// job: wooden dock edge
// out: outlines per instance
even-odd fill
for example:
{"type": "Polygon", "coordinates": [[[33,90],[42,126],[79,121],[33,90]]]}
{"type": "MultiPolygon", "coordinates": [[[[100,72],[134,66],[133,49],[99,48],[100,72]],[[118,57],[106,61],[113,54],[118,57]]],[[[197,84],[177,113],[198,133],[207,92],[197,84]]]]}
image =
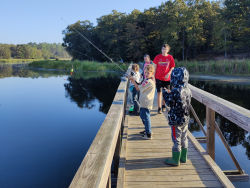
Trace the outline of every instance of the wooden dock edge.
{"type": "MultiPolygon", "coordinates": [[[[111,166],[116,147],[119,134],[122,126],[122,122],[124,118],[125,108],[127,96],[128,86],[129,82],[127,78],[121,81],[120,85],[119,85],[112,104],[106,117],[91,145],[83,160],[78,169],[69,187],[70,188],[102,188],[111,186],[110,179],[111,181],[111,166]]],[[[131,74],[130,73],[132,66],[131,64],[127,70],[127,74],[131,74]]]]}
{"type": "Polygon", "coordinates": [[[128,110],[125,117],[125,119],[124,128],[122,138],[122,144],[120,156],[119,166],[117,182],[117,188],[122,188],[124,187],[125,177],[125,172],[126,156],[126,147],[127,141],[128,125],[128,118],[129,120],[128,110]]]}
{"type": "Polygon", "coordinates": [[[193,144],[203,158],[212,170],[224,187],[229,188],[233,188],[234,186],[231,182],[223,172],[220,168],[209,155],[205,150],[199,143],[195,138],[189,130],[188,132],[188,137],[189,139],[193,144]]]}

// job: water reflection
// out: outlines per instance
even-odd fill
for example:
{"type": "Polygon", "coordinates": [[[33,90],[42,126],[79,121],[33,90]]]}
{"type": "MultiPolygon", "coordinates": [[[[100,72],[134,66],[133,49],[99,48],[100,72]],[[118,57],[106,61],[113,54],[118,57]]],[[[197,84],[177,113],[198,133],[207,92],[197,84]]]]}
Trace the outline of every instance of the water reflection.
{"type": "Polygon", "coordinates": [[[118,74],[109,74],[105,76],[104,76],[88,78],[76,78],[75,76],[71,77],[72,76],[68,77],[68,79],[69,83],[65,83],[64,85],[66,92],[66,96],[68,99],[69,97],[72,102],[76,102],[79,108],[86,108],[90,109],[94,107],[94,101],[95,99],[99,100],[99,111],[103,112],[103,113],[107,114],[116,92],[118,87],[121,80],[118,74]]]}
{"type": "MultiPolygon", "coordinates": [[[[249,110],[250,110],[250,85],[243,85],[229,84],[211,81],[203,81],[191,80],[189,83],[201,89],[231,102],[249,110]]],[[[246,149],[246,154],[249,160],[250,158],[250,137],[249,133],[235,124],[228,120],[222,116],[216,113],[215,117],[225,138],[230,146],[234,146],[241,145],[246,149]]],[[[199,102],[194,99],[192,101],[192,105],[199,118],[202,123],[206,126],[206,106],[199,102]]],[[[190,123],[189,129],[192,133],[201,131],[199,126],[195,120],[194,123],[190,123]]],[[[194,118],[191,112],[191,116],[194,120],[194,118]]]]}
{"type": "Polygon", "coordinates": [[[0,187],[14,187],[59,188],[68,187],[105,118],[113,99],[120,80],[119,74],[115,73],[101,72],[75,72],[71,78],[69,71],[41,70],[37,69],[23,68],[18,65],[0,65],[0,136],[0,187]],[[79,83],[93,95],[98,99],[90,96],[86,91],[81,88],[79,83]]]}

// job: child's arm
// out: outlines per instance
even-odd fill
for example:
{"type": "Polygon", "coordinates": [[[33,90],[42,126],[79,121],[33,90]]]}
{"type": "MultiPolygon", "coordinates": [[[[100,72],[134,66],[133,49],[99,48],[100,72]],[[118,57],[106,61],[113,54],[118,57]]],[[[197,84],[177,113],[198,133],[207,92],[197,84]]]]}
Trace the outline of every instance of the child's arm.
{"type": "Polygon", "coordinates": [[[136,88],[137,91],[139,91],[139,88],[137,83],[135,82],[134,77],[127,77],[130,79],[131,83],[133,83],[135,88],[136,88]]]}
{"type": "Polygon", "coordinates": [[[173,102],[172,92],[171,91],[167,89],[163,89],[162,91],[164,100],[167,106],[170,107],[172,106],[173,102]]]}

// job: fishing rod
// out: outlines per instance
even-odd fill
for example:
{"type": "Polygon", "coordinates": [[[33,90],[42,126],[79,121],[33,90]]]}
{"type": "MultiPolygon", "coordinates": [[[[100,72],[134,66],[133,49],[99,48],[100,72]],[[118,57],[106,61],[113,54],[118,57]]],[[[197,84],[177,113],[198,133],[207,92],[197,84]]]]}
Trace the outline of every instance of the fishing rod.
{"type": "MultiPolygon", "coordinates": [[[[100,52],[106,57],[113,63],[126,75],[130,77],[130,75],[129,75],[116,63],[108,56],[97,47],[90,41],[84,36],[74,28],[72,26],[73,31],[74,30],[80,35],[87,41],[91,44],[100,52]]],[[[61,17],[62,20],[69,25],[69,23],[67,22],[61,17]]]]}

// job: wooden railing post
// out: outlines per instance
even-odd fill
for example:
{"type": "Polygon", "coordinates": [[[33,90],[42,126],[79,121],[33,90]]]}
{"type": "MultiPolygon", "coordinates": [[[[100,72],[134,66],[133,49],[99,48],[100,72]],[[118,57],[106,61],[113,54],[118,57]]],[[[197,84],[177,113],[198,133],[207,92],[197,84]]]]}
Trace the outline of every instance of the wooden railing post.
{"type": "Polygon", "coordinates": [[[106,188],[111,188],[111,172],[110,170],[109,174],[106,188]]]}
{"type": "Polygon", "coordinates": [[[114,178],[117,178],[118,174],[119,162],[120,156],[121,140],[121,131],[120,131],[118,136],[117,141],[116,147],[113,160],[114,162],[114,178]]]}
{"type": "Polygon", "coordinates": [[[206,106],[206,117],[207,133],[206,135],[207,139],[207,152],[211,157],[214,161],[215,159],[215,111],[206,106]]]}

